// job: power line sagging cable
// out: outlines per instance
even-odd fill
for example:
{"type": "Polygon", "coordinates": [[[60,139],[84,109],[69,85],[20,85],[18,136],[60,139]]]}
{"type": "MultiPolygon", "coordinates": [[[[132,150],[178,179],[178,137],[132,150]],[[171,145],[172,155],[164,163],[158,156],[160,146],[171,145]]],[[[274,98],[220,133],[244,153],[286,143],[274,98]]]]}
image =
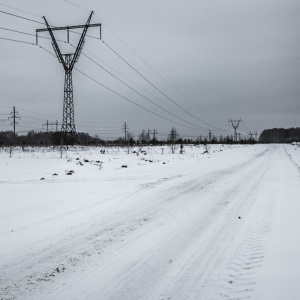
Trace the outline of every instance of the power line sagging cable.
{"type": "Polygon", "coordinates": [[[200,119],[192,114],[180,105],[177,103],[167,95],[160,89],[157,87],[151,82],[142,74],[135,68],[126,60],[115,50],[102,39],[102,42],[113,52],[123,61],[138,74],[147,82],[159,92],[169,100],[177,106],[186,113],[199,121],[204,124],[210,127],[218,130],[222,130],[223,129],[214,126],[200,119]]]}
{"type": "Polygon", "coordinates": [[[41,22],[28,18],[24,17],[14,14],[10,13],[0,10],[0,13],[6,14],[8,15],[22,19],[33,22],[40,24],[44,24],[43,25],[45,24],[42,22],[41,22]]]}
{"type": "MultiPolygon", "coordinates": [[[[130,64],[118,53],[102,39],[102,42],[107,46],[121,59],[128,65],[153,87],[182,110],[189,115],[206,125],[217,130],[224,130],[223,128],[219,128],[208,123],[202,120],[191,113],[178,104],[172,99],[164,93],[153,84],[139,72],[130,64]]],[[[176,91],[178,93],[182,96],[187,100],[205,112],[208,113],[198,105],[196,104],[176,88],[152,67],[135,51],[120,37],[95,13],[95,15],[116,37],[129,49],[144,63],[157,75],[176,91]]],[[[83,7],[68,0],[63,0],[66,2],[83,10],[87,10],[87,9],[83,7]]]]}
{"type": "MultiPolygon", "coordinates": [[[[183,127],[189,128],[194,130],[198,130],[200,127],[192,123],[191,124],[198,127],[198,128],[191,127],[177,122],[164,117],[138,104],[124,96],[108,87],[104,85],[98,81],[81,71],[75,68],[75,69],[83,75],[100,85],[107,89],[126,100],[139,107],[157,116],[174,124],[176,124],[183,127]]],[[[5,39],[8,40],[22,43],[29,44],[36,46],[36,45],[37,44],[21,41],[19,40],[5,39]]],[[[37,45],[37,46],[45,51],[54,57],[56,57],[56,56],[45,48],[39,45],[37,45]]],[[[186,122],[188,121],[183,120],[186,122]]]]}
{"type": "Polygon", "coordinates": [[[108,87],[98,81],[90,76],[86,74],[78,69],[74,68],[77,71],[83,75],[96,83],[100,85],[106,89],[119,96],[129,102],[155,115],[174,124],[175,124],[188,128],[198,130],[198,128],[194,128],[171,120],[160,115],[138,104],[126,97],[108,87]]]}
{"type": "Polygon", "coordinates": [[[29,42],[25,41],[18,40],[14,39],[11,39],[0,37],[0,39],[9,41],[21,43],[33,45],[35,46],[37,44],[29,42]]]}
{"type": "MultiPolygon", "coordinates": [[[[0,10],[0,13],[6,14],[14,17],[22,19],[28,21],[40,24],[45,25],[45,23],[34,20],[29,18],[23,17],[19,15],[14,14],[0,10]]],[[[86,35],[87,37],[99,40],[101,39],[99,37],[89,36],[91,35],[86,35]]],[[[73,30],[70,30],[70,32],[75,33],[73,34],[81,35],[81,33],[79,33],[73,30]]],[[[51,28],[52,27],[54,26],[50,24],[51,28]]]]}
{"type": "Polygon", "coordinates": [[[201,129],[208,129],[199,126],[196,124],[190,122],[176,115],[164,108],[147,97],[142,94],[138,91],[123,81],[106,69],[91,58],[82,52],[82,54],[94,63],[105,71],[116,79],[123,84],[145,99],[162,110],[175,117],[193,126],[197,127],[201,129]]]}
{"type": "MultiPolygon", "coordinates": [[[[104,41],[102,42],[121,59],[128,65],[145,80],[152,86],[169,100],[186,113],[193,117],[202,123],[210,127],[220,130],[223,130],[220,128],[218,128],[207,123],[192,114],[180,105],[175,102],[174,100],[169,97],[162,91],[152,83],[143,75],[126,60],[115,50],[109,45],[104,41]]],[[[140,95],[145,98],[152,103],[165,111],[170,114],[181,120],[199,128],[206,129],[183,119],[163,108],[162,107],[143,95],[135,90],[115,76],[116,75],[110,74],[113,76],[129,87],[140,95]]],[[[44,23],[40,22],[27,18],[6,12],[2,11],[0,11],[0,12],[29,21],[30,21],[37,23],[42,24],[44,23]]],[[[35,44],[29,42],[13,39],[0,38],[2,39],[28,44],[34,45],[35,44]]],[[[1,28],[1,29],[13,31],[17,33],[25,34],[32,35],[27,33],[9,29],[5,28],[1,28]]],[[[39,47],[53,55],[51,52],[44,48],[40,46],[39,47]]],[[[177,123],[168,119],[166,119],[174,123],[177,123]]],[[[70,1],[65,1],[70,3],[72,4],[70,1]]],[[[181,124],[179,125],[183,126],[185,125],[181,124]]],[[[88,57],[90,59],[93,61],[92,59],[88,57]]]]}
{"type": "MultiPolygon", "coordinates": [[[[35,36],[37,35],[29,33],[22,31],[20,31],[8,28],[2,27],[0,27],[0,30],[3,30],[12,32],[25,35],[37,37],[35,36]]],[[[39,38],[47,39],[51,39],[52,38],[40,36],[39,38]]],[[[67,43],[67,41],[59,40],[57,38],[57,41],[65,43],[67,43]]]]}
{"type": "Polygon", "coordinates": [[[26,11],[24,10],[19,9],[8,5],[6,4],[0,3],[0,5],[10,8],[14,10],[22,12],[33,16],[39,17],[41,17],[37,15],[26,11]]]}

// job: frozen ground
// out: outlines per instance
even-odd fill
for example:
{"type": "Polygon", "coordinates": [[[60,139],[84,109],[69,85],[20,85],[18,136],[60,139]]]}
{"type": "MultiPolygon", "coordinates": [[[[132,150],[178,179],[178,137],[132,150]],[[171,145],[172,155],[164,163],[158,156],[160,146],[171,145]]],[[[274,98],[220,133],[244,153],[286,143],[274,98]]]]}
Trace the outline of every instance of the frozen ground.
{"type": "Polygon", "coordinates": [[[53,150],[39,149],[15,150],[11,158],[5,149],[0,150],[0,299],[45,299],[128,300],[147,299],[151,300],[222,299],[300,299],[300,236],[298,231],[300,224],[300,146],[294,145],[216,146],[211,147],[210,154],[203,154],[203,147],[185,147],[185,154],[171,154],[168,147],[143,148],[147,153],[126,153],[127,149],[110,148],[106,154],[100,154],[100,148],[71,149],[60,158],[60,153],[53,150]]]}

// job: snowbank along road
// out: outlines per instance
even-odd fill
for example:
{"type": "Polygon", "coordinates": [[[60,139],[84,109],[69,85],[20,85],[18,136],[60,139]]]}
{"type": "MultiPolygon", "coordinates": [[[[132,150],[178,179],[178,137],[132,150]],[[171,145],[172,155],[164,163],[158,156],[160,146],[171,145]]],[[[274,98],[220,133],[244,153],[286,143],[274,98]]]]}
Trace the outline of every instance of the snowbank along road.
{"type": "Polygon", "coordinates": [[[114,299],[153,299],[157,300],[178,299],[300,299],[300,289],[298,271],[300,267],[300,239],[298,234],[300,206],[300,147],[289,145],[215,146],[210,149],[210,154],[203,154],[204,148],[194,146],[185,147],[185,154],[170,154],[168,148],[149,147],[127,154],[127,149],[112,148],[102,155],[99,148],[75,148],[68,151],[61,160],[58,152],[48,149],[15,150],[11,159],[5,150],[0,151],[0,187],[1,191],[0,210],[0,299],[87,299],[91,300],[114,299]]]}

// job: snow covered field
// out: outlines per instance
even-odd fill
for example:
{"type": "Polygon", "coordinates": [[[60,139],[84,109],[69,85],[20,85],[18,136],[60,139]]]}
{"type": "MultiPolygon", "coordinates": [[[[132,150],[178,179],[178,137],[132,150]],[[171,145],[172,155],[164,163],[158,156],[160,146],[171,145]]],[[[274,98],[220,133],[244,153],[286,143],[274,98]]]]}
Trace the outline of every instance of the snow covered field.
{"type": "Polygon", "coordinates": [[[71,148],[60,157],[60,152],[49,149],[15,149],[10,159],[7,149],[0,150],[0,299],[54,299],[123,300],[146,299],[156,300],[217,299],[300,299],[300,234],[300,147],[296,145],[273,145],[231,146],[213,145],[209,154],[203,154],[203,146],[186,146],[184,154],[179,154],[179,147],[173,155],[168,147],[132,148],[129,155],[124,148],[107,148],[107,153],[101,154],[102,148],[71,148]]]}

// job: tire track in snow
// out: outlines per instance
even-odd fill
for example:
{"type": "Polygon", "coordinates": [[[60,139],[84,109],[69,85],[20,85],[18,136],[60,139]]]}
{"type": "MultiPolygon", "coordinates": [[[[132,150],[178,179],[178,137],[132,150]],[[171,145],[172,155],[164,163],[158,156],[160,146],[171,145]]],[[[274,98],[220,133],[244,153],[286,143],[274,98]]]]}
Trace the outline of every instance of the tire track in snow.
{"type": "Polygon", "coordinates": [[[255,217],[249,219],[245,226],[243,237],[240,241],[238,246],[227,263],[227,270],[218,290],[218,293],[214,293],[210,299],[228,299],[232,300],[236,299],[250,299],[254,290],[256,282],[256,277],[263,262],[266,253],[266,249],[272,235],[272,228],[276,213],[276,196],[279,189],[278,179],[279,181],[279,170],[273,167],[274,171],[267,174],[266,179],[266,186],[269,182],[273,183],[267,189],[263,186],[257,203],[250,214],[254,215],[255,217]]]}
{"type": "Polygon", "coordinates": [[[300,175],[300,167],[297,163],[293,158],[291,154],[290,154],[286,148],[285,146],[284,148],[285,152],[289,159],[297,169],[299,173],[299,177],[300,175]]]}
{"type": "MultiPolygon", "coordinates": [[[[122,258],[116,258],[115,264],[120,265],[119,274],[106,274],[107,279],[97,273],[92,276],[100,279],[93,285],[99,285],[96,291],[83,299],[98,299],[100,294],[102,299],[119,299],[125,295],[129,299],[204,299],[212,286],[211,275],[216,272],[226,256],[231,245],[231,241],[239,230],[238,215],[244,209],[244,215],[252,205],[255,199],[249,197],[245,204],[242,196],[249,195],[266,171],[267,167],[259,172],[255,169],[265,163],[265,158],[261,161],[248,166],[251,168],[242,176],[238,172],[229,176],[221,176],[214,183],[204,190],[206,198],[205,205],[198,208],[194,205],[198,202],[193,202],[191,197],[185,199],[186,204],[185,211],[183,206],[177,206],[178,217],[182,217],[187,212],[186,222],[179,222],[176,227],[176,217],[173,223],[169,224],[169,228],[165,225],[160,231],[166,230],[156,241],[155,245],[142,252],[143,254],[122,265],[122,258]],[[216,188],[218,183],[231,182],[224,195],[224,190],[220,190],[218,198],[211,195],[209,188],[216,188]],[[240,184],[250,175],[253,179],[251,185],[239,189],[240,184]],[[233,188],[239,190],[238,196],[231,200],[233,188]],[[194,204],[189,211],[186,206],[194,204]],[[236,182],[238,177],[240,181],[236,182]]],[[[137,248],[141,249],[141,245],[146,246],[138,240],[128,251],[137,248]]],[[[196,196],[199,191],[196,184],[193,188],[195,193],[190,192],[189,196],[196,196]]],[[[103,267],[109,270],[109,263],[103,267]]],[[[154,231],[153,235],[160,234],[154,231]]],[[[149,234],[145,239],[150,238],[149,234]]],[[[201,185],[197,186],[201,189],[201,185]]]]}
{"type": "Polygon", "coordinates": [[[220,297],[228,299],[250,299],[256,283],[255,279],[264,259],[267,245],[272,235],[272,224],[274,220],[274,210],[273,203],[263,203],[256,212],[256,217],[253,222],[249,227],[246,233],[246,236],[232,259],[232,261],[227,269],[228,270],[225,281],[221,286],[220,291],[220,297]],[[268,205],[268,210],[263,206],[268,205]]]}
{"type": "MultiPolygon", "coordinates": [[[[230,249],[232,247],[231,242],[239,232],[239,225],[236,221],[239,214],[243,215],[243,218],[245,218],[249,210],[256,200],[258,196],[258,192],[255,191],[260,181],[266,174],[267,170],[264,170],[259,177],[250,173],[249,176],[253,176],[257,179],[249,185],[246,189],[243,188],[239,193],[236,189],[237,196],[233,196],[232,190],[225,197],[225,202],[229,197],[235,197],[235,199],[229,208],[227,214],[226,219],[216,227],[214,232],[211,232],[211,238],[205,243],[201,245],[201,250],[196,253],[194,258],[191,262],[192,265],[195,261],[204,261],[204,263],[199,264],[198,268],[202,269],[202,273],[197,270],[188,275],[190,276],[188,282],[190,286],[186,289],[186,283],[182,286],[177,288],[176,292],[172,295],[167,293],[168,297],[163,297],[162,299],[187,299],[208,299],[211,290],[214,289],[214,283],[212,279],[220,268],[230,249]]],[[[236,186],[230,186],[234,190],[245,179],[241,177],[236,186]]]]}

